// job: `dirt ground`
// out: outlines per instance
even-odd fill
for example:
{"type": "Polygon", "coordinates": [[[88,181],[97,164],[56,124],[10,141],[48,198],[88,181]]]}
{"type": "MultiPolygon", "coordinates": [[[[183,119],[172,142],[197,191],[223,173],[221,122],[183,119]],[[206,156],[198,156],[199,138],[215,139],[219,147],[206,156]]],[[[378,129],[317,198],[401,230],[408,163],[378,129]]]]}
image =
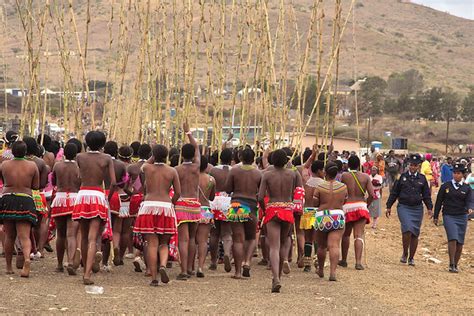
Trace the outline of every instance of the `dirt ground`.
{"type": "MultiPolygon", "coordinates": [[[[282,278],[282,290],[280,294],[270,294],[271,274],[265,267],[255,265],[258,259],[254,257],[251,280],[233,280],[220,264],[217,271],[207,271],[204,279],[193,278],[185,282],[173,280],[179,270],[175,264],[171,271],[172,282],[155,288],[148,287],[149,279],[133,271],[132,261],[127,259],[124,266],[114,268],[112,272],[101,272],[94,276],[96,284],[104,287],[105,292],[101,295],[87,294],[81,282],[81,276],[70,277],[63,273],[54,273],[56,255],[47,253],[45,258],[33,263],[31,278],[21,279],[18,274],[11,276],[1,275],[0,313],[114,313],[141,314],[145,313],[174,314],[326,314],[471,314],[474,307],[471,296],[474,291],[474,238],[472,232],[474,222],[470,222],[466,238],[466,244],[460,266],[461,274],[447,273],[448,259],[444,228],[435,226],[425,217],[415,267],[400,264],[401,240],[397,214],[388,220],[384,218],[380,221],[378,230],[374,231],[367,226],[366,240],[368,265],[365,271],[355,271],[352,249],[349,258],[349,268],[338,268],[338,282],[328,282],[327,277],[320,279],[313,273],[303,273],[293,262],[291,274],[282,278]],[[432,257],[442,260],[441,264],[429,263],[423,255],[429,252],[432,257]]],[[[5,272],[5,260],[0,258],[0,271],[5,272]]]]}

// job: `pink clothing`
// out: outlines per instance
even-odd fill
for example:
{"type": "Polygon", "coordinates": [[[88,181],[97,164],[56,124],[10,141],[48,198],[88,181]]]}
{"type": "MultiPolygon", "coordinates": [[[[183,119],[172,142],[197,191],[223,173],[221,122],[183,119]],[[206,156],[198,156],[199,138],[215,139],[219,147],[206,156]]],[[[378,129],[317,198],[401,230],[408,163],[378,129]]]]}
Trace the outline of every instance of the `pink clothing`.
{"type": "Polygon", "coordinates": [[[440,170],[440,166],[438,161],[431,161],[430,163],[432,171],[433,181],[433,183],[437,188],[439,184],[440,170]]]}

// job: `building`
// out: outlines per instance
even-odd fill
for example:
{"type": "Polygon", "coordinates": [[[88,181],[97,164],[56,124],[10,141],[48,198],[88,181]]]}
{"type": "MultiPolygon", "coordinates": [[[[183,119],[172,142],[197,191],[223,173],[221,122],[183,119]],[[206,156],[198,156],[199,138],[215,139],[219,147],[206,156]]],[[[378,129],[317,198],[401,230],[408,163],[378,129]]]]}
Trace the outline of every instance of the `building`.
{"type": "Polygon", "coordinates": [[[7,90],[6,88],[6,93],[14,96],[21,97],[28,95],[28,91],[27,89],[15,88],[8,88],[7,90]]]}
{"type": "MultiPolygon", "coordinates": [[[[337,136],[333,138],[333,142],[334,150],[341,152],[344,150],[351,151],[355,151],[353,152],[359,153],[360,148],[360,144],[358,143],[356,139],[343,137],[337,137],[337,136]]],[[[307,133],[302,139],[301,146],[301,150],[304,150],[306,148],[312,148],[316,141],[315,137],[316,137],[314,133],[307,133]]],[[[324,139],[320,136],[318,141],[318,145],[322,147],[324,143],[324,139]]],[[[329,145],[331,142],[330,137],[327,141],[329,145]]]]}

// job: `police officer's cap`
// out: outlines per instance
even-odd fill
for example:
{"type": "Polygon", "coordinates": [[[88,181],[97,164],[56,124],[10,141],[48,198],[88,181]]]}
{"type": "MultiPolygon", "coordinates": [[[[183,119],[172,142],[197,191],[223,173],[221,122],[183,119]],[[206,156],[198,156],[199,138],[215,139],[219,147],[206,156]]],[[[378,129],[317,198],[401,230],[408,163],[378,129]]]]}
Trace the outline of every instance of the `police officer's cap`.
{"type": "Polygon", "coordinates": [[[420,155],[418,154],[411,154],[409,158],[409,161],[407,161],[411,164],[421,164],[422,160],[420,155]]]}
{"type": "Polygon", "coordinates": [[[466,169],[465,165],[461,163],[455,163],[453,166],[453,172],[460,172],[464,173],[466,169]]]}

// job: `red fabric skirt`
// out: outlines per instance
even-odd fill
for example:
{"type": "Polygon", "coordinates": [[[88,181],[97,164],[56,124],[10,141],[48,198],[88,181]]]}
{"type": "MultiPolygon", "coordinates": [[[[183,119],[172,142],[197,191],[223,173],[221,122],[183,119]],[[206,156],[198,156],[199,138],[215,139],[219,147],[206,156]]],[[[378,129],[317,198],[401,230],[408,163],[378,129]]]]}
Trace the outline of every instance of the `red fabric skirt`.
{"type": "Polygon", "coordinates": [[[51,217],[65,216],[72,215],[77,195],[74,191],[73,193],[67,192],[57,192],[54,196],[54,198],[51,204],[51,217]]]}
{"type": "Polygon", "coordinates": [[[370,224],[370,214],[368,210],[367,205],[365,202],[361,201],[356,201],[354,202],[347,202],[347,203],[343,205],[343,209],[345,216],[345,221],[346,223],[359,221],[359,220],[364,219],[366,220],[366,224],[370,224]]]}
{"type": "Polygon", "coordinates": [[[270,221],[275,217],[276,217],[281,221],[287,222],[293,224],[294,220],[293,210],[294,206],[292,202],[276,202],[272,203],[268,203],[266,207],[265,217],[263,224],[267,224],[270,221]]]}
{"type": "MultiPolygon", "coordinates": [[[[111,213],[115,215],[119,215],[120,207],[121,207],[121,203],[119,195],[117,191],[115,191],[112,196],[112,197],[109,201],[109,206],[111,213]]],[[[105,194],[105,195],[108,200],[109,192],[111,191],[107,190],[106,189],[105,194]]]]}
{"type": "Polygon", "coordinates": [[[156,201],[144,201],[141,206],[133,229],[134,233],[149,234],[168,234],[172,235],[177,233],[177,228],[175,212],[172,204],[171,203],[156,201]]]}
{"type": "Polygon", "coordinates": [[[98,217],[102,220],[106,220],[108,216],[108,203],[106,197],[102,188],[98,187],[82,187],[78,193],[74,207],[72,217],[73,220],[86,219],[92,219],[98,217]]]}
{"type": "Polygon", "coordinates": [[[130,217],[136,217],[139,211],[141,203],[142,203],[143,199],[143,194],[141,193],[137,194],[135,194],[131,196],[130,201],[130,217]]]}

